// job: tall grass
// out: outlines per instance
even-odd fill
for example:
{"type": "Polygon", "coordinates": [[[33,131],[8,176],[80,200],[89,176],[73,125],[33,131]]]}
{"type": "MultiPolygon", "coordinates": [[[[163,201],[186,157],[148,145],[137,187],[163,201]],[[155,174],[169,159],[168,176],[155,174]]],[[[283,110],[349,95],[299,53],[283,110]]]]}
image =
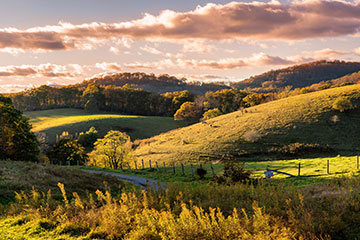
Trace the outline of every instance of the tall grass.
{"type": "Polygon", "coordinates": [[[16,202],[10,205],[0,221],[0,237],[5,238],[15,232],[25,238],[29,236],[41,236],[45,239],[61,238],[70,239],[359,239],[360,228],[357,223],[360,219],[360,183],[358,178],[339,178],[323,185],[301,188],[290,187],[280,184],[273,185],[261,181],[258,185],[237,184],[230,186],[223,186],[211,184],[205,187],[200,185],[169,185],[167,190],[156,191],[152,189],[140,192],[123,192],[115,196],[111,194],[110,190],[98,191],[94,194],[89,194],[85,197],[80,197],[74,192],[71,200],[63,185],[59,185],[63,194],[63,200],[55,200],[51,197],[51,193],[40,193],[35,190],[28,194],[19,192],[16,196],[16,202]]]}

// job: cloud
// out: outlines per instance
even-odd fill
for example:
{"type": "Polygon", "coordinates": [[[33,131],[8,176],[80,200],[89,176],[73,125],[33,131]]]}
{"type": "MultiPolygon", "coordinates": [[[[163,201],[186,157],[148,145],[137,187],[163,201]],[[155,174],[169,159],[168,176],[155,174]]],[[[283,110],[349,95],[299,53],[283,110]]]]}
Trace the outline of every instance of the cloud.
{"type": "Polygon", "coordinates": [[[355,49],[354,48],[354,53],[359,56],[360,56],[360,47],[355,49]]]}
{"type": "Polygon", "coordinates": [[[147,45],[143,47],[140,47],[140,49],[146,52],[156,55],[164,55],[164,53],[157,49],[149,46],[147,45]]]}
{"type": "Polygon", "coordinates": [[[202,41],[185,41],[183,44],[183,52],[188,52],[203,53],[207,53],[212,52],[215,48],[214,46],[207,44],[202,41]]]}
{"type": "Polygon", "coordinates": [[[113,71],[117,72],[122,70],[120,69],[122,69],[120,65],[116,63],[111,63],[104,62],[100,63],[96,63],[95,66],[95,67],[101,69],[105,71],[113,71]]]}
{"type": "Polygon", "coordinates": [[[339,56],[348,54],[348,52],[340,51],[328,48],[324,49],[323,49],[315,51],[311,53],[314,57],[320,59],[324,59],[339,56]]]}
{"type": "Polygon", "coordinates": [[[76,64],[70,64],[66,66],[47,63],[48,64],[32,65],[22,65],[16,66],[12,65],[6,66],[0,66],[0,77],[12,77],[16,76],[21,77],[38,77],[61,78],[71,78],[77,75],[81,74],[82,70],[81,66],[76,64]]]}
{"type": "Polygon", "coordinates": [[[360,1],[342,1],[300,0],[285,4],[275,1],[264,3],[255,1],[250,3],[238,2],[231,2],[223,5],[210,3],[204,6],[199,6],[192,11],[184,12],[177,12],[169,10],[164,10],[158,15],[145,14],[142,18],[136,20],[109,24],[97,22],[77,25],[62,22],[57,25],[31,28],[24,30],[9,28],[0,29],[0,49],[45,50],[55,50],[90,49],[100,42],[113,39],[118,41],[118,45],[127,48],[131,48],[134,39],[148,39],[187,40],[195,39],[206,40],[241,39],[250,39],[267,40],[271,39],[280,40],[298,40],[359,34],[360,28],[360,1]]]}
{"type": "Polygon", "coordinates": [[[311,61],[312,59],[299,58],[296,56],[283,58],[278,56],[271,56],[267,54],[263,53],[258,53],[251,56],[252,57],[244,58],[229,58],[217,60],[179,60],[180,65],[187,67],[199,68],[222,69],[232,69],[251,66],[258,66],[279,65],[288,65],[295,64],[306,61],[311,61]]]}

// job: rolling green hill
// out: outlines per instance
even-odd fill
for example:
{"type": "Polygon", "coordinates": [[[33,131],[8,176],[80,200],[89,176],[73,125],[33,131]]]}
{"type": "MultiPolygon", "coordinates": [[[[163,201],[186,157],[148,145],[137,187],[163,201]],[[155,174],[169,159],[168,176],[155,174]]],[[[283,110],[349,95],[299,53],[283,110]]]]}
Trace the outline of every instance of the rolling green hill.
{"type": "Polygon", "coordinates": [[[272,70],[259,75],[253,76],[243,81],[237,82],[233,84],[234,87],[243,89],[246,88],[251,88],[256,91],[263,92],[273,92],[278,90],[287,86],[291,86],[294,88],[301,88],[325,81],[336,79],[360,70],[360,62],[346,62],[337,60],[335,61],[318,61],[310,63],[292,66],[287,68],[272,70]]]}
{"type": "Polygon", "coordinates": [[[314,149],[308,148],[312,156],[321,154],[317,150],[322,150],[324,156],[355,153],[360,151],[360,108],[343,113],[333,110],[332,106],[335,100],[341,96],[349,97],[354,105],[360,106],[360,85],[352,85],[290,97],[248,108],[246,112],[238,111],[209,120],[205,123],[200,123],[168,132],[152,138],[143,140],[135,151],[138,159],[151,160],[161,162],[183,162],[183,163],[214,160],[220,160],[227,157],[231,158],[252,160],[256,159],[293,158],[297,155],[288,156],[284,149],[291,143],[310,144],[320,144],[314,149]]]}
{"type": "Polygon", "coordinates": [[[33,131],[37,132],[41,132],[46,134],[50,143],[54,143],[56,140],[56,135],[61,135],[62,132],[66,131],[73,135],[86,131],[93,126],[98,130],[100,136],[104,136],[109,130],[118,130],[126,132],[129,134],[132,140],[152,137],[153,136],[177,128],[187,125],[181,121],[176,121],[169,117],[154,117],[144,116],[126,115],[103,113],[95,114],[91,114],[83,110],[75,109],[56,109],[54,110],[48,110],[28,112],[23,113],[30,118],[30,122],[33,126],[33,131]]]}

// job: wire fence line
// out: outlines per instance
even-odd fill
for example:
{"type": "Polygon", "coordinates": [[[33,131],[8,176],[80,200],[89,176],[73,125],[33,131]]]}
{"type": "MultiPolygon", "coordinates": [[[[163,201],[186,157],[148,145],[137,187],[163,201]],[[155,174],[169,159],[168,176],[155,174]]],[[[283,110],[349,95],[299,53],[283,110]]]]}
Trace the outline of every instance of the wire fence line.
{"type": "MultiPolygon", "coordinates": [[[[356,156],[356,158],[351,165],[347,162],[346,166],[342,166],[341,169],[336,164],[332,165],[332,161],[328,160],[324,161],[320,164],[318,164],[314,167],[310,167],[301,161],[296,162],[296,160],[292,160],[293,164],[281,164],[281,160],[277,160],[278,164],[274,164],[270,162],[263,161],[259,162],[245,162],[245,168],[253,172],[257,176],[265,174],[266,177],[266,172],[272,172],[278,174],[286,175],[290,177],[308,177],[344,173],[351,172],[355,170],[359,170],[359,156],[356,156]]],[[[206,170],[213,175],[216,175],[216,173],[221,172],[223,168],[223,164],[201,163],[184,165],[183,163],[177,164],[173,163],[167,164],[164,161],[161,165],[156,161],[154,162],[150,160],[146,161],[143,160],[131,162],[131,166],[129,162],[120,164],[118,170],[133,171],[150,170],[162,174],[172,174],[174,175],[179,174],[183,176],[194,176],[198,167],[206,170]]],[[[81,164],[78,160],[75,165],[74,162],[68,161],[67,162],[59,163],[59,165],[72,166],[82,166],[110,169],[109,165],[106,161],[102,162],[93,161],[91,162],[86,161],[81,164]]]]}

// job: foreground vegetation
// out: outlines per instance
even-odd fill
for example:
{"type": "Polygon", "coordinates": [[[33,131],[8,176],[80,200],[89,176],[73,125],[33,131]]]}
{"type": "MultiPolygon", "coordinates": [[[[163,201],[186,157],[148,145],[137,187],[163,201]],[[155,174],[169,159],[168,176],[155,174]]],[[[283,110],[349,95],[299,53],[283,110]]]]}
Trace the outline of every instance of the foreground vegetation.
{"type": "Polygon", "coordinates": [[[41,132],[46,134],[50,143],[55,143],[56,139],[56,135],[60,135],[65,131],[74,136],[82,132],[86,132],[89,128],[94,126],[102,138],[110,130],[118,130],[126,132],[130,135],[133,140],[137,139],[148,138],[161,133],[180,127],[185,126],[185,123],[181,121],[175,121],[169,117],[150,117],[146,116],[124,115],[104,113],[102,114],[92,114],[83,110],[77,109],[57,109],[55,110],[45,110],[41,111],[25,112],[25,115],[30,118],[30,122],[33,126],[33,131],[37,132],[41,132]]]}
{"type": "Polygon", "coordinates": [[[97,191],[95,196],[90,194],[86,197],[79,197],[75,193],[73,200],[69,200],[70,193],[66,192],[63,185],[59,185],[64,197],[61,201],[52,199],[50,195],[43,195],[34,190],[29,194],[20,194],[16,196],[17,202],[5,209],[0,221],[0,239],[215,239],[357,239],[360,233],[360,229],[357,223],[360,219],[360,183],[359,178],[337,178],[317,186],[302,188],[289,187],[280,183],[274,185],[264,182],[260,182],[256,185],[239,184],[231,185],[222,185],[210,184],[205,187],[201,185],[169,185],[166,191],[144,191],[140,194],[123,191],[121,195],[113,197],[110,192],[97,191]]]}
{"type": "Polygon", "coordinates": [[[139,160],[143,159],[146,163],[150,159],[154,161],[172,163],[170,162],[194,163],[226,159],[226,157],[249,160],[283,158],[293,158],[304,155],[319,155],[328,156],[340,154],[352,154],[359,151],[360,125],[356,124],[360,117],[360,112],[358,108],[341,112],[333,108],[334,102],[340,97],[349,98],[353,106],[360,106],[360,85],[352,85],[295,96],[263,104],[249,108],[245,111],[239,111],[217,117],[209,120],[204,123],[195,124],[187,127],[171,131],[140,142],[135,152],[139,160]]]}
{"type": "Polygon", "coordinates": [[[50,190],[55,198],[61,197],[61,193],[57,185],[59,181],[67,186],[68,191],[72,192],[76,192],[82,196],[86,195],[86,191],[94,192],[99,189],[105,191],[104,182],[105,181],[111,189],[117,189],[121,185],[125,185],[121,181],[114,177],[86,173],[82,171],[59,166],[50,165],[25,162],[5,161],[0,161],[0,204],[4,204],[14,200],[15,192],[21,193],[21,191],[30,192],[33,187],[38,190],[44,192],[50,190]]]}

